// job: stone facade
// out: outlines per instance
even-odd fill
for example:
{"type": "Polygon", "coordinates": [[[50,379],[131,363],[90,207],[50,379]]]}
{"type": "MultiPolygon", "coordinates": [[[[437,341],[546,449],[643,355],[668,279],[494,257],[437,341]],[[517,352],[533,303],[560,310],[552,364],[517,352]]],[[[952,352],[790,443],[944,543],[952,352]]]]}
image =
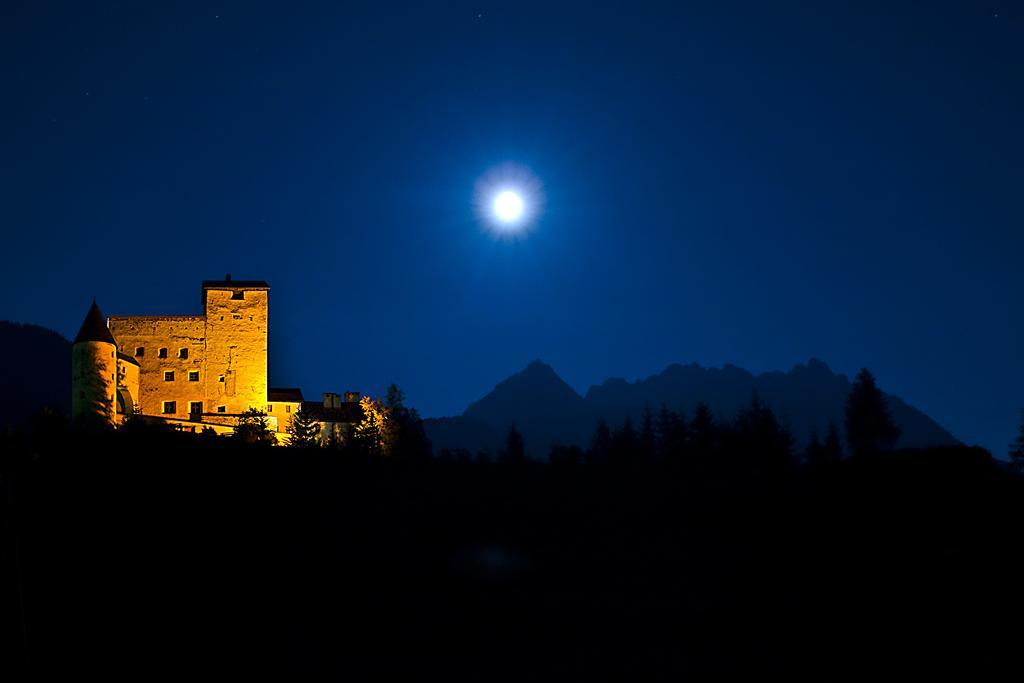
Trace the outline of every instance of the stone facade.
{"type": "Polygon", "coordinates": [[[116,409],[117,364],[115,345],[110,343],[98,341],[79,342],[72,346],[72,415],[77,417],[85,415],[96,415],[107,421],[114,421],[116,409]]]}
{"type": "Polygon", "coordinates": [[[269,288],[265,283],[235,283],[226,280],[203,283],[203,316],[110,316],[108,325],[121,353],[133,358],[140,366],[137,405],[141,414],[204,422],[203,415],[218,416],[237,415],[251,408],[266,410],[267,399],[268,300],[269,288]]]}

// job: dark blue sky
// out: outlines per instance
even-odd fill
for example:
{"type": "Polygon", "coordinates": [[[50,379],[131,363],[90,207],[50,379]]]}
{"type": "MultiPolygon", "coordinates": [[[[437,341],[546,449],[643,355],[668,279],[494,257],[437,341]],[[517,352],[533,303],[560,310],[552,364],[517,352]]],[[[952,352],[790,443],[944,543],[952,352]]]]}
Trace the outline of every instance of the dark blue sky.
{"type": "Polygon", "coordinates": [[[42,324],[72,337],[94,295],[109,314],[198,313],[200,279],[232,275],[271,282],[271,381],[316,395],[323,390],[377,391],[396,380],[425,415],[453,414],[537,356],[581,391],[609,376],[643,377],[675,361],[781,370],[816,355],[846,374],[868,365],[884,387],[928,412],[960,437],[1004,453],[1024,404],[1024,319],[1021,315],[1024,187],[1024,9],[1020,2],[896,3],[539,3],[194,3],[39,3],[4,3],[0,11],[2,63],[0,217],[7,257],[0,275],[0,317],[42,324]],[[528,166],[543,184],[547,207],[527,238],[502,242],[481,228],[471,205],[476,180],[504,161],[528,166]]]}

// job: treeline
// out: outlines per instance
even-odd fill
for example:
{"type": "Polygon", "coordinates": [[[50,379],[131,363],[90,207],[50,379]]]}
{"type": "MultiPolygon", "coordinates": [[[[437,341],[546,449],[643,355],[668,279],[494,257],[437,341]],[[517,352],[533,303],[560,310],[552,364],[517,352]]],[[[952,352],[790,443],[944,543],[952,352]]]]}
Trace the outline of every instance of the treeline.
{"type": "MultiPolygon", "coordinates": [[[[629,417],[613,428],[604,420],[598,421],[587,447],[555,444],[548,453],[549,463],[563,465],[584,464],[624,466],[658,463],[709,467],[730,466],[765,474],[782,472],[801,461],[813,466],[837,463],[847,455],[865,456],[892,450],[900,434],[874,377],[867,369],[862,369],[856,377],[845,407],[844,440],[837,425],[831,422],[822,433],[815,431],[808,435],[807,445],[799,452],[795,449],[796,440],[787,426],[757,395],[729,421],[717,418],[706,403],[700,401],[691,415],[662,406],[655,413],[648,405],[638,424],[629,417]]],[[[509,429],[504,448],[495,453],[485,450],[472,454],[464,449],[442,450],[438,455],[443,459],[515,462],[527,459],[522,433],[513,424],[509,429]]]]}
{"type": "MultiPolygon", "coordinates": [[[[638,422],[628,418],[614,426],[602,419],[597,423],[587,446],[554,444],[546,455],[549,463],[562,466],[582,465],[626,467],[656,464],[709,471],[725,469],[765,475],[782,473],[801,463],[814,467],[834,465],[851,456],[868,456],[892,450],[901,434],[873,375],[864,368],[857,375],[846,401],[843,428],[833,422],[808,434],[801,449],[786,423],[757,394],[729,420],[715,415],[706,403],[700,402],[690,414],[674,410],[663,404],[655,411],[648,405],[638,422]]],[[[524,436],[514,424],[510,425],[503,447],[495,450],[442,449],[435,454],[417,410],[406,405],[403,392],[393,383],[383,399],[363,396],[354,422],[342,425],[320,423],[316,414],[301,410],[295,413],[282,443],[286,446],[302,449],[328,449],[341,455],[406,460],[425,460],[435,456],[442,461],[519,463],[530,460],[524,436]]],[[[61,412],[45,408],[31,419],[27,433],[6,432],[6,440],[49,443],[78,434],[104,431],[96,421],[80,420],[72,425],[61,412]]],[[[209,427],[200,431],[199,438],[207,442],[244,447],[271,446],[282,442],[270,427],[266,413],[253,408],[242,415],[232,434],[218,437],[209,427]]],[[[173,433],[175,428],[139,415],[129,416],[119,432],[156,438],[173,433]]],[[[1024,417],[1022,413],[1019,435],[1008,451],[1012,468],[1024,473],[1024,417]]]]}

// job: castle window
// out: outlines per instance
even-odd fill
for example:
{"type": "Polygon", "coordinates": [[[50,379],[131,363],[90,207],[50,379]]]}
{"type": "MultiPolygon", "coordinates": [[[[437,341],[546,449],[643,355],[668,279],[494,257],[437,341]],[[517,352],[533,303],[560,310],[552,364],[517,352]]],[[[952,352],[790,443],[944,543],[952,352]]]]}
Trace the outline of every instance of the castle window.
{"type": "Polygon", "coordinates": [[[144,356],[144,347],[136,347],[135,351],[135,355],[136,357],[140,357],[144,356]]]}
{"type": "Polygon", "coordinates": [[[218,381],[221,383],[224,383],[225,381],[225,376],[223,375],[219,375],[218,381]]]}
{"type": "Polygon", "coordinates": [[[175,378],[174,375],[174,371],[165,371],[164,374],[164,381],[167,382],[173,382],[175,378]]]}
{"type": "Polygon", "coordinates": [[[160,348],[158,351],[158,357],[161,358],[167,358],[167,348],[160,348]]]}
{"type": "Polygon", "coordinates": [[[188,376],[188,382],[199,382],[199,371],[189,371],[188,376]]]}
{"type": "Polygon", "coordinates": [[[232,292],[231,300],[244,300],[244,291],[239,290],[232,292]]]}
{"type": "Polygon", "coordinates": [[[187,348],[180,348],[178,353],[178,357],[181,359],[187,359],[189,356],[189,352],[187,348]]]}
{"type": "Polygon", "coordinates": [[[225,413],[226,411],[226,406],[225,406],[222,405],[217,407],[217,412],[220,413],[225,413]]]}
{"type": "Polygon", "coordinates": [[[271,412],[273,412],[273,406],[272,404],[268,404],[268,413],[271,412]]]}
{"type": "Polygon", "coordinates": [[[286,405],[285,407],[286,409],[286,413],[290,413],[291,411],[291,407],[290,405],[286,405]]]}
{"type": "Polygon", "coordinates": [[[165,401],[162,405],[162,414],[176,414],[176,401],[165,401]]]}

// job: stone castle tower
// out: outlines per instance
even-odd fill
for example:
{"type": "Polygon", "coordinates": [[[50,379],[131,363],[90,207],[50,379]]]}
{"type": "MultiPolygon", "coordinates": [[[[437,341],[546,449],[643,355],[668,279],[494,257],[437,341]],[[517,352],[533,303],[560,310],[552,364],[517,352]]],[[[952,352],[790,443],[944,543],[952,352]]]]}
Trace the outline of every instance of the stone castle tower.
{"type": "Polygon", "coordinates": [[[72,345],[72,418],[77,419],[95,417],[110,423],[115,422],[117,375],[117,347],[98,306],[94,300],[72,345]]]}

